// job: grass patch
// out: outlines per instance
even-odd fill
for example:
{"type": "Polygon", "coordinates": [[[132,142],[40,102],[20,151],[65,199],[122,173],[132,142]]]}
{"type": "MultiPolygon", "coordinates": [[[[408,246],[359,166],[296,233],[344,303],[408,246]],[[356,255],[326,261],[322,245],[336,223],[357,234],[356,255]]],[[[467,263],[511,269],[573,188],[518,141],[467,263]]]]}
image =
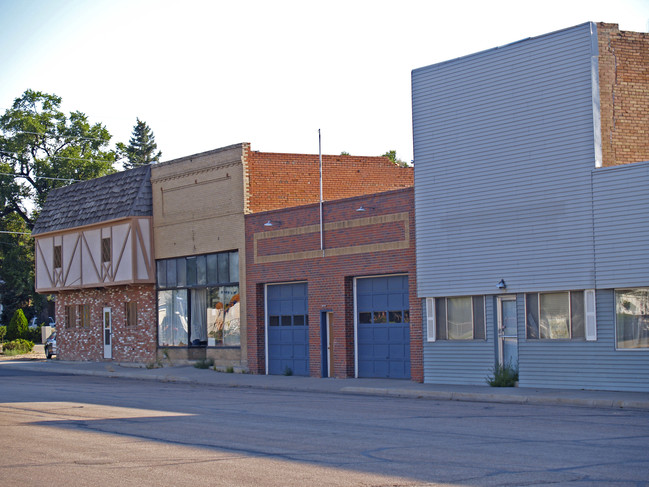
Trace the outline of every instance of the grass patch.
{"type": "Polygon", "coordinates": [[[492,375],[486,378],[486,382],[493,387],[514,387],[519,378],[518,369],[510,364],[502,365],[498,364],[492,368],[492,375]]]}
{"type": "Polygon", "coordinates": [[[202,359],[195,362],[194,367],[200,369],[207,369],[213,366],[214,366],[214,361],[211,357],[207,359],[202,359]]]}
{"type": "Polygon", "coordinates": [[[17,339],[3,344],[3,355],[8,356],[12,356],[29,353],[33,350],[34,344],[32,341],[21,339],[17,339]]]}

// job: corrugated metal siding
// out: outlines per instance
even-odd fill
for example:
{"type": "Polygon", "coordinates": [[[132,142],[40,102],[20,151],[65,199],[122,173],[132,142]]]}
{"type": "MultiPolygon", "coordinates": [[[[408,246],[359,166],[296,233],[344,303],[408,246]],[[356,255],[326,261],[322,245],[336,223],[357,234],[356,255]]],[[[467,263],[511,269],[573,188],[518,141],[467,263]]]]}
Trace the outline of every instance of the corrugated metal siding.
{"type": "MultiPolygon", "coordinates": [[[[473,340],[469,341],[459,340],[454,341],[444,340],[433,342],[426,342],[426,330],[424,330],[424,344],[423,348],[424,360],[424,382],[435,384],[458,384],[487,385],[485,380],[492,372],[496,356],[494,338],[494,300],[491,296],[485,300],[486,320],[486,340],[473,340]]],[[[423,305],[423,322],[426,323],[427,318],[425,299],[423,305]]]]}
{"type": "MultiPolygon", "coordinates": [[[[510,291],[594,288],[592,217],[590,173],[595,164],[591,72],[591,23],[573,28],[413,71],[413,125],[415,160],[415,195],[417,243],[418,292],[421,297],[493,293],[500,278],[506,279],[510,291]]],[[[467,353],[475,353],[472,344],[468,344],[467,353]]]]}
{"type": "Polygon", "coordinates": [[[615,350],[615,328],[614,295],[613,290],[599,290],[597,294],[597,321],[598,337],[597,342],[545,340],[524,340],[524,328],[519,342],[519,386],[524,387],[541,387],[575,389],[579,388],[590,389],[628,391],[649,391],[649,350],[615,350]]]}
{"type": "Polygon", "coordinates": [[[617,167],[596,169],[593,173],[593,181],[597,271],[597,288],[644,287],[649,286],[649,252],[648,248],[649,236],[649,163],[637,163],[617,167]]]}

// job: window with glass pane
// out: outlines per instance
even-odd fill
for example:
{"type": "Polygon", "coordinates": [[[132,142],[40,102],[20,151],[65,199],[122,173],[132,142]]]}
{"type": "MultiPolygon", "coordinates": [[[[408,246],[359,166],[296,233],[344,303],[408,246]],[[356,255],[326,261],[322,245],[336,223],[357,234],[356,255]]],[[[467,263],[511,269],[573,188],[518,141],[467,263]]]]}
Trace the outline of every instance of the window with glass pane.
{"type": "Polygon", "coordinates": [[[649,289],[632,289],[630,290],[615,291],[616,322],[616,344],[618,349],[628,349],[649,348],[649,289]]]}
{"type": "Polygon", "coordinates": [[[239,262],[238,251],[234,251],[229,253],[229,281],[223,281],[226,282],[239,282],[239,262]]]}
{"type": "Polygon", "coordinates": [[[585,304],[583,291],[572,291],[568,292],[538,293],[526,293],[526,339],[585,339],[585,304]]]}
{"type": "Polygon", "coordinates": [[[435,314],[436,340],[486,340],[485,310],[485,301],[484,296],[464,296],[462,297],[435,298],[435,314]]]}
{"type": "Polygon", "coordinates": [[[472,301],[471,297],[459,297],[455,298],[447,298],[447,314],[448,340],[458,340],[473,339],[473,333],[472,301]]]}
{"type": "Polygon", "coordinates": [[[570,318],[569,293],[542,293],[539,298],[540,321],[539,325],[540,329],[540,338],[561,339],[566,339],[570,338],[569,322],[570,318]]]}
{"type": "Polygon", "coordinates": [[[186,260],[186,270],[187,274],[186,277],[187,281],[186,285],[191,286],[196,285],[197,281],[197,266],[196,257],[187,257],[186,260]]]}
{"type": "Polygon", "coordinates": [[[207,321],[208,345],[236,346],[240,345],[240,310],[238,286],[222,286],[216,287],[208,288],[207,321]]]}
{"type": "Polygon", "coordinates": [[[188,344],[188,309],[187,290],[158,291],[158,342],[160,346],[182,346],[188,344]]]}

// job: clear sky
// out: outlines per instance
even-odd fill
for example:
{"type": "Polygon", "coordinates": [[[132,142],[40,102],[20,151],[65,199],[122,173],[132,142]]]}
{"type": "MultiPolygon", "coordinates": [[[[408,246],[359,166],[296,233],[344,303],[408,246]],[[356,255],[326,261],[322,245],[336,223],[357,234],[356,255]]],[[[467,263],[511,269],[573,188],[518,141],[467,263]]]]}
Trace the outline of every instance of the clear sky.
{"type": "Polygon", "coordinates": [[[78,110],[86,113],[92,123],[102,122],[113,136],[113,142],[127,142],[138,117],[150,124],[164,161],[241,142],[250,142],[254,151],[318,153],[318,129],[322,129],[322,150],[329,154],[379,155],[393,149],[402,160],[412,160],[410,70],[589,21],[618,23],[621,29],[646,32],[649,25],[649,0],[442,1],[376,0],[281,1],[117,0],[0,0],[0,113],[28,88],[62,96],[64,112],[78,110]]]}

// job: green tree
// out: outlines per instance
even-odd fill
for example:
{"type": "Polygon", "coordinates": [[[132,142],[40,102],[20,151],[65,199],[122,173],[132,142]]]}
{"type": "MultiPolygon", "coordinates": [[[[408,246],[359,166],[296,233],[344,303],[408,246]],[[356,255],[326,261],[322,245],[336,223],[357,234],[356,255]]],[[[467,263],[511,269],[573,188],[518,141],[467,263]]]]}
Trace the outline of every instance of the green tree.
{"type": "Polygon", "coordinates": [[[16,213],[31,228],[49,190],[66,185],[73,181],[91,179],[114,172],[115,152],[107,149],[111,137],[107,129],[99,123],[91,125],[86,115],[78,111],[73,111],[67,116],[60,110],[61,98],[55,95],[27,89],[0,118],[0,168],[3,189],[0,195],[0,218],[16,213]]]}
{"type": "Polygon", "coordinates": [[[20,338],[27,338],[28,333],[28,323],[26,318],[22,309],[17,309],[14,314],[7,328],[7,338],[9,341],[14,340],[20,338]]]}
{"type": "Polygon", "coordinates": [[[60,110],[61,98],[55,95],[27,89],[0,118],[0,297],[4,306],[3,323],[19,308],[39,308],[39,303],[47,299],[34,293],[34,245],[28,234],[31,230],[49,191],[75,181],[95,178],[114,172],[115,151],[107,149],[111,138],[107,129],[100,123],[91,124],[83,112],[73,111],[67,115],[60,110]]]}
{"type": "Polygon", "coordinates": [[[118,143],[117,148],[121,156],[127,159],[123,162],[125,170],[140,166],[159,162],[162,154],[161,151],[157,151],[157,145],[155,141],[155,137],[149,126],[138,118],[136,118],[136,122],[128,146],[123,143],[118,143]]]}
{"type": "Polygon", "coordinates": [[[48,297],[34,293],[34,245],[25,222],[15,213],[6,216],[0,220],[0,229],[4,233],[0,233],[0,294],[4,308],[3,314],[0,318],[0,322],[7,323],[14,311],[20,308],[29,309],[34,308],[39,310],[46,301],[48,297]]]}
{"type": "Polygon", "coordinates": [[[2,344],[6,335],[7,327],[5,326],[0,326],[0,344],[2,344]]]}
{"type": "Polygon", "coordinates": [[[411,165],[408,163],[398,158],[396,154],[396,150],[390,150],[385,153],[381,156],[386,157],[389,159],[395,164],[402,167],[407,167],[411,165]]]}

